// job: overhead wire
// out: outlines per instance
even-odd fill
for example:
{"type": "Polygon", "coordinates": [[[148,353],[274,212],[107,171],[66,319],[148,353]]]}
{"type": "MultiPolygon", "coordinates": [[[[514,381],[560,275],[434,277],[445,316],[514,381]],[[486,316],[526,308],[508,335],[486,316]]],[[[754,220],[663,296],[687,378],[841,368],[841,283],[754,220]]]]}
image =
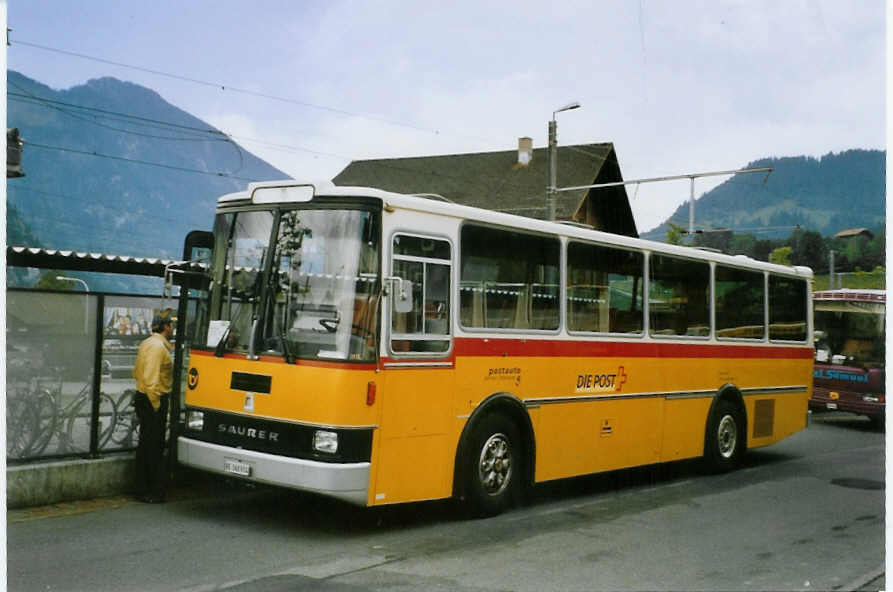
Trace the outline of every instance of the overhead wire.
{"type": "Polygon", "coordinates": [[[174,141],[228,141],[221,133],[219,138],[208,137],[209,131],[204,137],[196,135],[188,136],[169,136],[154,134],[111,126],[97,121],[101,117],[108,120],[131,125],[160,129],[168,129],[158,125],[130,121],[124,117],[108,115],[92,117],[72,112],[73,109],[89,110],[72,104],[66,108],[57,106],[62,103],[34,96],[28,97],[12,92],[7,92],[9,100],[30,105],[43,106],[49,108],[76,119],[114,131],[145,137],[174,141]]]}
{"type": "MultiPolygon", "coordinates": [[[[130,163],[167,168],[181,171],[233,178],[250,181],[255,180],[221,172],[205,171],[183,167],[128,158],[66,147],[45,145],[37,142],[28,142],[29,146],[72,153],[124,161],[130,163]]],[[[419,173],[430,176],[459,180],[465,179],[459,175],[451,175],[431,170],[420,170],[409,167],[381,162],[375,162],[376,166],[403,172],[419,173]]],[[[146,124],[157,124],[165,126],[186,127],[178,124],[95,108],[68,103],[70,107],[84,110],[101,112],[114,115],[126,119],[132,118],[140,120],[146,124]]],[[[532,207],[504,208],[497,210],[508,212],[539,211],[545,209],[544,205],[532,207]]],[[[224,132],[194,127],[190,129],[198,132],[229,136],[224,132]]],[[[42,97],[32,96],[38,103],[63,103],[42,97]]],[[[43,192],[30,188],[16,187],[24,190],[53,195],[47,192],[43,192]]],[[[278,145],[285,148],[304,150],[293,146],[278,145]]],[[[340,155],[321,153],[338,158],[348,158],[340,155]]],[[[262,140],[253,140],[262,143],[276,145],[262,140]]],[[[510,183],[510,185],[527,188],[523,185],[510,183]]],[[[525,199],[535,199],[529,196],[525,199]]],[[[37,218],[32,215],[32,219],[37,218]]]]}
{"type": "Polygon", "coordinates": [[[440,130],[394,120],[374,115],[361,113],[335,107],[313,103],[293,98],[280,96],[238,87],[222,83],[209,81],[155,69],[134,65],[99,57],[25,41],[17,40],[9,40],[11,46],[20,45],[106,64],[178,80],[230,92],[252,96],[332,113],[371,120],[386,124],[440,135],[440,130]]]}
{"type": "MultiPolygon", "coordinates": [[[[360,117],[441,135],[440,130],[393,121],[383,118],[336,108],[245,89],[191,77],[116,61],[26,41],[15,40],[10,41],[11,45],[20,45],[131,69],[201,85],[294,104],[306,107],[316,108],[344,115],[360,117]]],[[[350,161],[357,160],[349,156],[282,144],[271,143],[267,141],[219,132],[228,137],[240,139],[290,151],[306,152],[350,161]]],[[[558,150],[574,150],[595,158],[613,162],[619,166],[619,162],[614,158],[609,159],[604,156],[587,151],[575,146],[559,146],[558,150]]],[[[428,171],[433,175],[461,179],[465,177],[448,175],[428,171]]],[[[378,161],[377,166],[391,167],[393,166],[378,161]]],[[[487,141],[491,140],[477,137],[475,139],[487,141]]]]}
{"type": "MultiPolygon", "coordinates": [[[[186,172],[192,172],[220,176],[227,176],[238,179],[251,181],[255,180],[220,172],[204,171],[143,161],[60,146],[50,146],[28,141],[28,145],[108,158],[113,158],[130,162],[173,168],[186,172]]],[[[273,143],[263,140],[230,134],[217,130],[206,130],[202,128],[189,128],[195,131],[261,143],[269,146],[304,152],[308,152],[351,161],[351,157],[339,154],[323,152],[290,145],[273,143]]],[[[461,175],[451,175],[446,173],[430,170],[421,170],[382,161],[401,159],[374,159],[370,161],[376,166],[403,172],[411,172],[450,179],[461,180],[466,179],[461,175]]],[[[184,127],[188,127],[160,120],[147,118],[85,106],[69,104],[74,108],[107,113],[126,118],[133,118],[148,123],[184,127]]],[[[33,97],[40,103],[60,103],[44,97],[33,97]]],[[[509,182],[508,185],[528,189],[526,185],[509,182]]],[[[595,157],[600,156],[592,153],[584,152],[589,155],[595,157]]],[[[565,146],[560,148],[574,148],[565,146]]]]}
{"type": "MultiPolygon", "coordinates": [[[[145,161],[62,147],[45,145],[29,142],[29,144],[37,147],[119,160],[139,164],[162,167],[180,171],[227,177],[250,181],[255,179],[238,177],[228,173],[207,171],[145,161]]],[[[375,165],[377,166],[405,172],[419,173],[431,176],[460,180],[465,178],[458,175],[450,175],[431,170],[421,170],[384,163],[381,158],[375,165]]],[[[89,107],[70,104],[74,108],[78,108],[113,113],[124,118],[142,119],[148,123],[185,127],[178,124],[151,119],[89,107]]],[[[350,159],[346,156],[328,153],[321,153],[312,150],[250,138],[244,138],[248,141],[253,141],[275,147],[317,153],[338,158],[350,159]]],[[[607,162],[613,161],[619,165],[615,158],[608,158],[604,155],[584,149],[579,146],[562,146],[558,148],[580,153],[607,162]]],[[[543,211],[546,206],[518,206],[520,207],[498,208],[494,210],[510,213],[536,211],[543,211]]],[[[215,129],[192,128],[193,130],[205,133],[224,136],[228,138],[233,136],[215,129]]],[[[527,188],[527,186],[508,182],[505,178],[500,184],[500,188],[509,185],[527,188]]],[[[30,97],[44,103],[61,103],[42,97],[30,97]]],[[[534,199],[539,196],[528,196],[523,199],[534,199]]],[[[127,130],[116,130],[128,133],[134,133],[127,130]]],[[[638,194],[638,184],[635,192],[638,194]]]]}
{"type": "Polygon", "coordinates": [[[203,127],[189,126],[131,114],[56,100],[36,95],[12,81],[8,83],[21,90],[21,93],[7,92],[7,95],[23,102],[33,102],[92,112],[104,115],[113,120],[126,121],[135,125],[142,124],[148,127],[155,127],[159,129],[172,128],[212,135],[225,136],[224,132],[211,127],[203,127]]]}
{"type": "MultiPolygon", "coordinates": [[[[16,40],[9,43],[13,45],[19,45],[135,70],[214,88],[321,110],[343,115],[363,118],[440,135],[442,131],[370,115],[256,91],[145,67],[25,41],[16,40]]],[[[270,148],[292,152],[304,152],[351,161],[356,160],[348,156],[236,135],[212,129],[194,128],[127,114],[117,113],[93,107],[74,105],[67,105],[73,108],[88,110],[162,125],[166,125],[208,134],[220,134],[231,141],[235,138],[264,145],[270,148]]],[[[242,180],[254,180],[221,172],[205,171],[132,159],[56,146],[49,146],[29,143],[34,146],[102,157],[151,166],[157,166],[187,172],[218,176],[225,176],[242,180]]],[[[579,146],[559,146],[558,151],[573,151],[619,165],[616,154],[610,157],[592,152],[579,146]]],[[[450,175],[433,171],[417,171],[381,161],[394,159],[379,159],[374,165],[397,170],[419,172],[433,176],[458,179],[465,179],[458,175],[450,175]]],[[[538,206],[533,207],[506,208],[505,211],[524,211],[546,209],[538,206]]],[[[526,185],[517,184],[504,179],[502,185],[522,187],[528,189],[526,185]]],[[[41,97],[39,100],[48,104],[65,104],[41,97]]],[[[131,130],[116,130],[126,133],[140,134],[131,130]]],[[[233,141],[242,158],[241,147],[233,141]]],[[[186,141],[193,138],[181,138],[186,141]]],[[[158,139],[175,139],[161,137],[158,139]]]]}
{"type": "Polygon", "coordinates": [[[190,126],[103,109],[59,101],[34,95],[29,97],[24,97],[19,93],[7,93],[13,100],[36,106],[46,106],[61,105],[72,109],[105,114],[108,119],[138,125],[160,129],[174,128],[213,136],[209,138],[202,138],[198,136],[184,137],[153,136],[148,134],[108,127],[110,129],[141,136],[156,137],[167,140],[204,141],[232,141],[237,140],[262,144],[271,148],[293,154],[297,152],[308,153],[331,157],[343,160],[352,160],[348,156],[320,151],[287,144],[275,143],[264,140],[231,133],[210,127],[206,128],[190,126]]]}
{"type": "Polygon", "coordinates": [[[195,169],[166,164],[105,154],[94,151],[93,152],[57,146],[54,146],[28,141],[27,146],[70,153],[103,158],[119,161],[163,168],[184,172],[202,174],[212,176],[229,178],[251,182],[257,179],[244,177],[222,172],[206,171],[199,169],[195,169]]]}
{"type": "MultiPolygon", "coordinates": [[[[226,91],[243,94],[320,110],[347,116],[363,118],[388,124],[440,135],[442,134],[441,130],[389,119],[378,116],[351,111],[326,105],[322,105],[288,97],[284,97],[225,84],[146,67],[140,66],[31,42],[18,40],[7,40],[10,45],[20,45],[46,51],[134,70],[226,91]]],[[[351,161],[352,157],[292,146],[271,144],[261,140],[242,137],[243,140],[263,143],[270,146],[340,158],[351,161]]],[[[558,150],[573,150],[620,165],[616,157],[610,159],[585,150],[577,146],[559,146],[558,150]]],[[[488,139],[449,132],[453,135],[469,137],[490,142],[488,139]]],[[[642,8],[640,1],[640,26],[641,28],[642,8]]],[[[229,134],[223,134],[229,137],[239,137],[229,134]]]]}
{"type": "MultiPolygon", "coordinates": [[[[218,132],[219,138],[181,137],[173,137],[134,131],[110,126],[90,118],[81,116],[59,106],[62,102],[46,100],[44,105],[67,116],[108,130],[154,139],[159,139],[167,141],[222,141],[232,146],[236,151],[239,161],[239,167],[228,173],[232,174],[236,173],[244,168],[245,162],[241,147],[231,139],[218,132]]],[[[27,94],[13,93],[13,100],[34,100],[40,102],[40,98],[15,83],[11,84],[27,94]]],[[[77,108],[72,104],[70,108],[77,108]]]]}

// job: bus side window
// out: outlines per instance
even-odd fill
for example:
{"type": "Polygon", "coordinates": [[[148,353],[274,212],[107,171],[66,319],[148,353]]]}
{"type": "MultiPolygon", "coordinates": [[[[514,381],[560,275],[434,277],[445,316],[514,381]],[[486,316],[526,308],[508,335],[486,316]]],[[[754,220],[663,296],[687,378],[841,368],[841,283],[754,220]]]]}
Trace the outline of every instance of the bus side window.
{"type": "Polygon", "coordinates": [[[710,300],[710,266],[705,262],[654,254],[650,259],[650,283],[649,294],[650,330],[652,335],[673,336],[709,336],[710,300]]]}
{"type": "Polygon", "coordinates": [[[559,327],[559,314],[560,243],[558,238],[467,224],[461,230],[460,297],[460,322],[464,327],[475,328],[556,331],[559,327]]]}
{"type": "Polygon", "coordinates": [[[632,334],[641,334],[644,320],[640,290],[643,283],[644,257],[640,252],[584,243],[569,242],[567,252],[568,265],[567,280],[567,298],[568,330],[575,331],[632,334]]]}
{"type": "Polygon", "coordinates": [[[716,333],[718,338],[742,338],[763,340],[765,335],[765,327],[764,312],[765,308],[764,283],[764,276],[762,272],[716,265],[714,275],[715,309],[716,333]]]}
{"type": "Polygon", "coordinates": [[[769,334],[770,340],[790,341],[805,341],[807,337],[807,296],[808,292],[805,280],[773,275],[769,275],[769,334]]]}

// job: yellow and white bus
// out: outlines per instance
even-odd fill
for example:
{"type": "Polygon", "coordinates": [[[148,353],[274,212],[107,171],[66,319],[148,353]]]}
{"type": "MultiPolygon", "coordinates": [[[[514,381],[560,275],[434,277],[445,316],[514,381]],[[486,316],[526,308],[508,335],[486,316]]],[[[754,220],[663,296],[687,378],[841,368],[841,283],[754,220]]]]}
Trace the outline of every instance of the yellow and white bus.
{"type": "Polygon", "coordinates": [[[319,493],[367,506],[456,497],[482,515],[500,512],[528,485],[567,477],[702,456],[716,471],[733,468],[747,449],[772,444],[805,428],[812,385],[811,271],[633,238],[374,189],[290,182],[258,183],[218,201],[209,296],[198,323],[202,339],[191,346],[185,398],[185,423],[176,444],[180,463],[204,470],[319,493]]]}

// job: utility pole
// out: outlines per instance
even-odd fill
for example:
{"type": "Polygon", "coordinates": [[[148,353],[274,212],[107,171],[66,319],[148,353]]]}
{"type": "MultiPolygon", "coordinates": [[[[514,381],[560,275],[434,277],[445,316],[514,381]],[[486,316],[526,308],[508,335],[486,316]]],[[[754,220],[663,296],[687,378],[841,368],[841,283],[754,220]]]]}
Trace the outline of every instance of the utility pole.
{"type": "Polygon", "coordinates": [[[552,112],[554,113],[548,125],[548,162],[549,178],[546,197],[547,220],[555,220],[555,202],[557,191],[557,123],[555,117],[557,113],[578,108],[581,106],[579,102],[573,102],[552,112]]]}
{"type": "Polygon", "coordinates": [[[835,287],[834,274],[835,276],[835,251],[830,249],[829,258],[829,289],[834,289],[835,287]]]}

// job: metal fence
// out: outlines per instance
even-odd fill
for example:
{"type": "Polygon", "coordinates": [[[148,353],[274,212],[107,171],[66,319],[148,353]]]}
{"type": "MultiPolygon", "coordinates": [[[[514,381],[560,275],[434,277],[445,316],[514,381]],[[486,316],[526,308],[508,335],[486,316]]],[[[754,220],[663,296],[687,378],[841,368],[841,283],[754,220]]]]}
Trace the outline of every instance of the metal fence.
{"type": "Polygon", "coordinates": [[[149,335],[153,314],[168,306],[176,308],[176,301],[156,296],[135,296],[94,293],[52,292],[9,289],[7,293],[7,369],[6,373],[7,461],[12,464],[49,458],[72,457],[96,457],[106,452],[129,450],[136,446],[138,425],[132,401],[135,387],[132,371],[139,343],[149,335]]]}

